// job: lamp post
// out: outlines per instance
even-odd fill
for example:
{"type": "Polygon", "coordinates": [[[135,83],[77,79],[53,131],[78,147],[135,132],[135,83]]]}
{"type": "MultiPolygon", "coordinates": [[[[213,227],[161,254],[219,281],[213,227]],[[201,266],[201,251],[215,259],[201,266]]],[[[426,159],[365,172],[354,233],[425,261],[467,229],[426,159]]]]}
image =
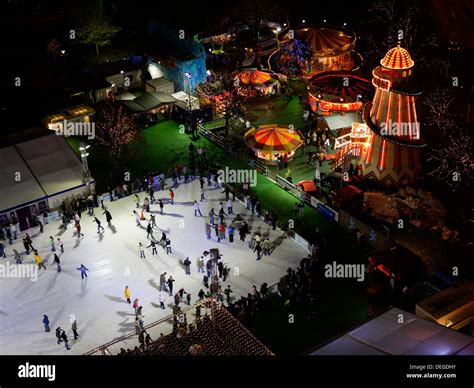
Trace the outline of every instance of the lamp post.
{"type": "MultiPolygon", "coordinates": [[[[358,108],[358,102],[362,99],[362,95],[361,94],[357,94],[356,107],[356,115],[355,113],[356,123],[357,121],[357,115],[358,111],[357,106],[358,108]]],[[[362,117],[361,115],[361,119],[362,121],[362,117]]]]}
{"type": "Polygon", "coordinates": [[[187,81],[188,91],[188,107],[190,111],[192,110],[191,99],[191,91],[190,80],[192,75],[188,72],[185,72],[184,74],[187,81]]]}
{"type": "Polygon", "coordinates": [[[90,147],[90,145],[86,145],[86,144],[81,142],[79,147],[81,158],[82,165],[83,169],[83,176],[86,184],[88,188],[89,193],[91,193],[90,187],[90,183],[91,179],[90,172],[88,165],[88,160],[87,158],[89,155],[88,151],[87,151],[90,147]]]}

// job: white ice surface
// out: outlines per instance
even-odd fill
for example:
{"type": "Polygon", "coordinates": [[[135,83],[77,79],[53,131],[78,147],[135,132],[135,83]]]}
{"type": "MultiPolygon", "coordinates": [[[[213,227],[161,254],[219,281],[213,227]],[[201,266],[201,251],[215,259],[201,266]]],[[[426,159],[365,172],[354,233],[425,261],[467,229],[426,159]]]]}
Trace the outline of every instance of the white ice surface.
{"type": "MultiPolygon", "coordinates": [[[[45,225],[43,234],[39,235],[38,227],[29,231],[33,239],[33,244],[44,260],[48,270],[41,270],[36,283],[27,278],[0,278],[0,354],[71,354],[79,355],[134,330],[134,310],[124,299],[124,288],[128,284],[133,298],[138,298],[142,307],[146,325],[172,313],[173,298],[166,294],[166,310],[160,309],[158,299],[159,275],[165,271],[175,279],[174,292],[183,287],[192,294],[192,302],[197,300],[197,293],[202,287],[202,274],[197,272],[196,259],[205,250],[218,247],[231,271],[230,277],[223,285],[230,284],[236,296],[246,295],[254,284],[258,287],[265,281],[270,285],[276,283],[289,267],[295,267],[307,253],[290,239],[285,239],[271,255],[256,262],[256,254],[248,250],[247,239],[243,244],[236,233],[233,244],[226,240],[217,244],[214,232],[210,241],[205,238],[204,217],[195,217],[192,202],[200,197],[199,181],[181,185],[175,191],[175,205],[169,204],[168,191],[156,192],[155,198],[164,198],[164,216],[160,215],[158,205],[151,205],[151,211],[156,213],[156,219],[159,229],[154,234],[156,239],[161,238],[161,230],[166,232],[172,243],[173,254],[169,255],[158,245],[158,256],[151,256],[151,248],[146,249],[146,259],[140,259],[137,247],[139,241],[147,245],[146,230],[136,226],[132,211],[135,207],[132,196],[106,204],[112,215],[116,233],[110,230],[100,209],[94,209],[106,230],[100,236],[92,217],[83,212],[81,224],[85,237],[79,240],[74,235],[75,229],[71,223],[61,236],[65,246],[65,252],[61,255],[62,272],[58,273],[54,264],[49,242],[50,235],[57,239],[59,231],[59,221],[45,225]],[[57,345],[54,330],[59,326],[66,330],[72,346],[71,351],[66,351],[63,345],[57,345]],[[73,341],[70,321],[72,313],[77,321],[80,339],[73,341]],[[188,255],[192,260],[191,275],[186,275],[183,267],[180,263],[188,255]],[[88,279],[83,281],[77,268],[82,263],[89,269],[88,279]],[[51,332],[45,334],[42,322],[43,314],[49,315],[51,332]],[[240,274],[234,277],[233,270],[237,266],[240,274]]],[[[213,206],[217,213],[219,199],[226,206],[224,194],[220,191],[205,185],[206,199],[201,205],[202,213],[205,217],[213,206]]],[[[259,226],[264,234],[271,228],[262,221],[248,213],[240,202],[234,201],[234,213],[244,215],[254,232],[259,226]]],[[[19,252],[24,252],[21,234],[12,247],[6,244],[7,259],[0,259],[0,264],[14,263],[12,248],[16,247],[19,252]]],[[[270,231],[271,242],[283,234],[281,230],[270,231]]],[[[23,256],[23,263],[34,264],[33,256],[23,256]]],[[[146,193],[139,193],[142,201],[146,193]]],[[[142,221],[144,228],[147,221],[142,221]]]]}

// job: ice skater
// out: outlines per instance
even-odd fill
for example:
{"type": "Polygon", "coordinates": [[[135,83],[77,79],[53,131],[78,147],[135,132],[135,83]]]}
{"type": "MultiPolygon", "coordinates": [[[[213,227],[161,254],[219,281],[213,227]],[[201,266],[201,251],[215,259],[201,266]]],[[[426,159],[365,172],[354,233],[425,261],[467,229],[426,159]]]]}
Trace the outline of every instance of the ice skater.
{"type": "Polygon", "coordinates": [[[25,238],[26,241],[31,249],[32,250],[34,250],[35,249],[32,244],[32,240],[28,233],[26,233],[25,238]]]}
{"type": "Polygon", "coordinates": [[[61,337],[61,333],[62,329],[59,327],[57,327],[55,333],[57,340],[57,344],[59,345],[62,341],[61,337]]]}
{"type": "Polygon", "coordinates": [[[216,213],[214,212],[214,208],[211,208],[210,213],[209,211],[210,222],[209,220],[210,225],[214,225],[215,223],[215,219],[216,213]]]}
{"type": "Polygon", "coordinates": [[[80,223],[76,222],[75,226],[76,228],[77,234],[77,236],[79,239],[82,235],[83,238],[84,234],[82,233],[81,232],[81,227],[80,223]]]}
{"type": "Polygon", "coordinates": [[[36,250],[34,250],[34,254],[33,254],[35,261],[38,266],[38,268],[44,268],[42,269],[46,270],[46,267],[43,262],[42,258],[41,258],[36,250]]]}
{"type": "Polygon", "coordinates": [[[150,238],[151,235],[151,239],[154,240],[153,231],[153,229],[151,223],[148,223],[147,228],[147,238],[150,238]]]}
{"type": "Polygon", "coordinates": [[[175,195],[173,190],[171,189],[169,189],[170,200],[171,204],[174,204],[174,197],[175,195]]]}
{"type": "Polygon", "coordinates": [[[170,254],[171,253],[172,255],[171,242],[169,238],[167,238],[166,241],[165,246],[166,250],[166,254],[170,254]]]}
{"type": "Polygon", "coordinates": [[[171,275],[170,275],[167,281],[167,283],[169,291],[169,295],[172,296],[173,289],[173,285],[174,281],[175,281],[171,275]]]}
{"type": "Polygon", "coordinates": [[[47,315],[43,315],[43,319],[42,322],[44,326],[45,330],[45,332],[50,332],[50,328],[49,326],[50,322],[48,317],[47,315]]]}
{"type": "Polygon", "coordinates": [[[107,210],[106,210],[101,214],[104,214],[106,218],[106,220],[108,224],[108,226],[111,226],[112,217],[110,212],[107,210]]]}
{"type": "Polygon", "coordinates": [[[101,229],[103,231],[105,230],[104,227],[101,226],[101,221],[96,217],[95,216],[93,222],[96,222],[97,224],[97,233],[100,233],[101,229]]]}
{"type": "Polygon", "coordinates": [[[64,254],[64,245],[61,239],[59,237],[57,240],[57,245],[60,249],[62,254],[63,252],[64,254]]]}
{"type": "Polygon", "coordinates": [[[6,258],[5,247],[6,246],[2,243],[0,243],[0,255],[1,257],[6,258]]]}
{"type": "Polygon", "coordinates": [[[223,208],[222,207],[219,211],[220,223],[223,224],[224,216],[228,216],[227,212],[226,214],[223,208]]]}
{"type": "Polygon", "coordinates": [[[205,194],[204,189],[205,188],[201,187],[200,192],[200,200],[201,202],[205,200],[205,194]]]}
{"type": "Polygon", "coordinates": [[[138,195],[139,194],[134,194],[134,202],[136,203],[136,207],[137,209],[140,208],[140,199],[138,195]]]}
{"type": "Polygon", "coordinates": [[[82,263],[79,268],[77,268],[81,273],[81,279],[87,278],[88,277],[87,272],[88,270],[89,272],[88,268],[86,268],[82,263]]]}
{"type": "Polygon", "coordinates": [[[162,291],[160,291],[159,294],[159,299],[160,307],[163,309],[165,309],[165,299],[164,295],[162,291]]]}
{"type": "Polygon", "coordinates": [[[233,214],[233,203],[232,199],[229,198],[227,201],[227,206],[228,212],[229,214],[233,214]]]}
{"type": "Polygon", "coordinates": [[[126,286],[124,292],[125,299],[126,299],[129,304],[131,304],[131,294],[129,289],[128,286],[126,286]]]}
{"type": "Polygon", "coordinates": [[[200,206],[199,202],[198,202],[195,200],[193,205],[194,209],[194,214],[196,217],[198,212],[201,217],[202,217],[202,212],[201,214],[200,206]]]}
{"type": "Polygon", "coordinates": [[[61,272],[61,269],[60,260],[56,253],[54,254],[54,258],[53,262],[57,265],[57,272],[61,272]]]}
{"type": "Polygon", "coordinates": [[[133,215],[135,216],[136,224],[137,226],[141,226],[140,220],[140,216],[139,215],[136,211],[137,210],[133,210],[133,215]]]}
{"type": "Polygon", "coordinates": [[[140,259],[141,258],[145,259],[145,253],[143,244],[140,241],[138,245],[138,250],[140,255],[140,259]]]}
{"type": "Polygon", "coordinates": [[[259,241],[255,246],[254,251],[253,249],[254,253],[256,250],[257,254],[257,259],[255,260],[259,260],[261,259],[262,247],[259,241]]]}
{"type": "Polygon", "coordinates": [[[54,238],[52,236],[48,237],[50,238],[51,252],[55,252],[56,251],[54,238]]]}
{"type": "Polygon", "coordinates": [[[27,256],[30,252],[30,247],[26,239],[27,238],[23,238],[23,245],[25,249],[25,253],[27,256]]]}
{"type": "Polygon", "coordinates": [[[206,272],[204,270],[205,263],[204,262],[204,258],[205,257],[201,256],[197,259],[197,263],[198,273],[202,273],[206,272]]]}
{"type": "Polygon", "coordinates": [[[155,241],[151,240],[153,241],[150,241],[150,245],[145,248],[150,248],[151,246],[152,250],[152,255],[157,255],[157,252],[156,245],[155,241]]]}
{"type": "Polygon", "coordinates": [[[75,319],[73,323],[72,322],[72,326],[71,328],[73,332],[74,336],[74,340],[77,340],[79,336],[78,332],[77,331],[77,322],[75,319]]]}
{"type": "Polygon", "coordinates": [[[159,242],[159,244],[161,244],[163,248],[164,249],[165,249],[166,243],[167,238],[166,233],[162,232],[162,236],[159,242]]]}
{"type": "Polygon", "coordinates": [[[68,338],[65,331],[63,330],[62,329],[61,338],[64,341],[66,350],[70,350],[71,349],[68,342],[68,338]]]}
{"type": "Polygon", "coordinates": [[[160,209],[160,214],[163,215],[163,211],[164,205],[161,199],[159,199],[158,202],[160,209]]]}
{"type": "Polygon", "coordinates": [[[156,216],[153,214],[151,214],[150,217],[150,223],[152,227],[157,228],[156,220],[156,216]]]}
{"type": "Polygon", "coordinates": [[[134,300],[132,306],[134,309],[136,317],[137,315],[137,311],[139,307],[139,299],[137,298],[135,299],[134,300]]]}
{"type": "Polygon", "coordinates": [[[165,272],[160,275],[160,292],[164,290],[166,290],[166,275],[167,273],[165,272]]]}
{"type": "Polygon", "coordinates": [[[13,249],[14,257],[16,261],[16,264],[22,264],[21,255],[16,249],[13,249]]]}
{"type": "Polygon", "coordinates": [[[190,269],[191,262],[189,258],[190,257],[186,257],[186,258],[183,263],[185,267],[185,273],[189,275],[191,274],[190,269]]]}

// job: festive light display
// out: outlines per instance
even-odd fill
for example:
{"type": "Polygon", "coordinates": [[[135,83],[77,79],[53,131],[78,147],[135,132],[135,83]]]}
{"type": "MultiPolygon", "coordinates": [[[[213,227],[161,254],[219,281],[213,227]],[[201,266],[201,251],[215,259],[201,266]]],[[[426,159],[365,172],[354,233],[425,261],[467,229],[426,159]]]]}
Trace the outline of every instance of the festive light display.
{"type": "Polygon", "coordinates": [[[277,161],[277,157],[285,154],[290,161],[295,152],[303,143],[303,135],[297,130],[291,127],[283,125],[271,124],[269,125],[262,125],[257,129],[253,128],[246,132],[244,137],[245,141],[250,148],[255,151],[258,157],[267,161],[267,162],[274,163],[277,161]]]}
{"type": "Polygon", "coordinates": [[[370,83],[369,81],[350,72],[324,72],[312,77],[308,85],[309,92],[308,95],[308,100],[312,110],[317,112],[318,108],[321,112],[344,111],[361,111],[363,107],[363,102],[359,101],[370,93],[370,83]]]}
{"type": "MultiPolygon", "coordinates": [[[[321,26],[315,26],[305,24],[291,28],[291,31],[285,31],[281,33],[279,39],[283,46],[302,42],[310,48],[312,54],[311,58],[307,59],[306,68],[302,69],[302,76],[308,78],[320,72],[331,71],[352,70],[355,64],[353,59],[352,52],[355,46],[356,36],[353,32],[345,28],[325,25],[321,26]]],[[[279,66],[283,65],[279,63],[289,59],[284,50],[281,50],[278,60],[279,66]]],[[[286,51],[291,52],[299,51],[297,49],[289,47],[286,51]]],[[[290,62],[294,60],[292,57],[290,62]]]]}
{"type": "Polygon", "coordinates": [[[234,79],[235,81],[234,85],[236,88],[237,93],[243,96],[250,97],[258,95],[265,95],[277,93],[280,87],[280,81],[286,81],[286,76],[268,71],[253,69],[249,69],[237,74],[234,79]]]}
{"type": "Polygon", "coordinates": [[[374,69],[372,82],[376,89],[374,99],[364,107],[363,116],[365,122],[372,131],[368,146],[364,148],[360,161],[363,177],[375,179],[386,185],[392,186],[396,185],[403,186],[411,185],[416,182],[421,173],[421,157],[420,150],[424,145],[420,135],[420,125],[417,118],[415,103],[415,96],[419,94],[411,90],[411,76],[414,63],[407,50],[399,46],[390,49],[381,61],[381,65],[374,69]]]}

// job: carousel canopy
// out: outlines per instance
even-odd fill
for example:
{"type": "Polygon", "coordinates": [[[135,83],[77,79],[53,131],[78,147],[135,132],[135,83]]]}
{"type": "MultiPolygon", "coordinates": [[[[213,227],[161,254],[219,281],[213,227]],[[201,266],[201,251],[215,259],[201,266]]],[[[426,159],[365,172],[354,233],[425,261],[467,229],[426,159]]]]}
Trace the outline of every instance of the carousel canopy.
{"type": "Polygon", "coordinates": [[[252,69],[243,71],[236,76],[241,86],[247,86],[262,87],[274,84],[279,82],[279,77],[276,73],[254,69],[252,69]]]}
{"type": "Polygon", "coordinates": [[[315,96],[319,94],[332,97],[339,99],[342,98],[346,102],[356,101],[358,95],[365,96],[371,91],[371,82],[350,72],[325,72],[317,75],[312,78],[309,83],[310,92],[315,96]]]}
{"type": "MultiPolygon", "coordinates": [[[[303,25],[293,29],[295,34],[295,38],[307,43],[315,54],[319,56],[329,55],[352,49],[356,39],[356,35],[351,31],[341,27],[329,26],[323,26],[303,25]]],[[[284,32],[282,40],[290,40],[288,32],[284,32]]]]}
{"type": "Polygon", "coordinates": [[[284,125],[270,124],[272,125],[263,125],[256,129],[254,128],[248,131],[245,135],[244,139],[249,147],[256,151],[275,152],[290,152],[295,150],[303,143],[303,136],[298,130],[292,129],[284,125]]]}

